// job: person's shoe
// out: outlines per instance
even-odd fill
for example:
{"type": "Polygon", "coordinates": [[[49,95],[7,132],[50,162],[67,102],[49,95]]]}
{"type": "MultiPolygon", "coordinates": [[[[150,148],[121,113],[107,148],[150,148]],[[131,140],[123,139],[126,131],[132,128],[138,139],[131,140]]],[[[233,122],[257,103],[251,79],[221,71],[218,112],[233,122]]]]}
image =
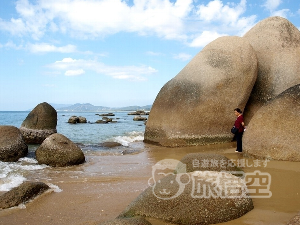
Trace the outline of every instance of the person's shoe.
{"type": "Polygon", "coordinates": [[[235,152],[240,152],[236,150],[235,152]]]}

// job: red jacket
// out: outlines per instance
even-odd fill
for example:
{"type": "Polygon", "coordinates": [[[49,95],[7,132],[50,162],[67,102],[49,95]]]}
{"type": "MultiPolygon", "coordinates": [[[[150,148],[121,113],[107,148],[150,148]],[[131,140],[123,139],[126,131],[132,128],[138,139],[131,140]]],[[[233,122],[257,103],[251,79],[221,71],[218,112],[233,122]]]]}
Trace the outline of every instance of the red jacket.
{"type": "Polygon", "coordinates": [[[243,128],[242,122],[244,122],[244,120],[243,115],[239,115],[241,116],[238,116],[234,124],[235,127],[239,129],[238,133],[239,132],[240,133],[244,131],[244,126],[243,128]]]}

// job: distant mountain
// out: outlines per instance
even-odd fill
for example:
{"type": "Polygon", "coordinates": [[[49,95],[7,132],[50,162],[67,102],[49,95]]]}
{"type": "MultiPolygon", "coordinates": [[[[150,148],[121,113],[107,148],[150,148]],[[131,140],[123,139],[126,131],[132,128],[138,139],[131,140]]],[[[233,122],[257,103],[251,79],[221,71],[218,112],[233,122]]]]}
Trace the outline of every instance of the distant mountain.
{"type": "Polygon", "coordinates": [[[63,104],[49,103],[54,109],[60,109],[58,108],[68,107],[72,105],[73,104],[63,104]]]}
{"type": "Polygon", "coordinates": [[[103,106],[95,106],[89,103],[83,103],[85,104],[78,103],[76,104],[63,107],[56,108],[51,104],[57,111],[67,111],[86,112],[90,112],[109,111],[132,111],[141,110],[150,111],[152,105],[140,106],[131,106],[116,108],[107,107],[103,106]]]}
{"type": "Polygon", "coordinates": [[[116,108],[116,110],[127,111],[134,111],[139,110],[150,111],[152,106],[153,105],[147,105],[145,106],[130,106],[118,108],[116,108]]]}

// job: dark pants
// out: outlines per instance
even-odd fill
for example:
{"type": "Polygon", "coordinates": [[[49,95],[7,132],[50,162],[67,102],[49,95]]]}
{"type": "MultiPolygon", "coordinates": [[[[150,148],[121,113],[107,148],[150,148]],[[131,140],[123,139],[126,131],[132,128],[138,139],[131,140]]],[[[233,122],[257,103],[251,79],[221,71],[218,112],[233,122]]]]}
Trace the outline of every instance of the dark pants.
{"type": "Polygon", "coordinates": [[[238,132],[237,134],[236,132],[235,138],[236,136],[237,144],[237,150],[238,152],[242,152],[242,140],[243,132],[238,132]]]}

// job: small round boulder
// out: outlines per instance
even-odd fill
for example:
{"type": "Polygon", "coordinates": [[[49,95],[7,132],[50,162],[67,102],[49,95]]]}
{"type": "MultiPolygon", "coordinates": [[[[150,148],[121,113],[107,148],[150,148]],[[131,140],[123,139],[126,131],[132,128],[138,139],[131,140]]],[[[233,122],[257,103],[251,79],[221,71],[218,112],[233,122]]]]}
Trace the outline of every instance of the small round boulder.
{"type": "Polygon", "coordinates": [[[12,162],[16,161],[20,158],[26,156],[28,152],[28,146],[27,146],[22,138],[22,135],[18,128],[13,126],[0,126],[0,160],[3,161],[8,162],[12,162]]]}
{"type": "Polygon", "coordinates": [[[53,134],[47,138],[43,142],[36,151],[36,158],[39,163],[48,165],[56,167],[61,167],[81,164],[85,161],[85,157],[82,151],[79,147],[66,137],[64,135],[55,133],[57,134],[53,134]]]}

